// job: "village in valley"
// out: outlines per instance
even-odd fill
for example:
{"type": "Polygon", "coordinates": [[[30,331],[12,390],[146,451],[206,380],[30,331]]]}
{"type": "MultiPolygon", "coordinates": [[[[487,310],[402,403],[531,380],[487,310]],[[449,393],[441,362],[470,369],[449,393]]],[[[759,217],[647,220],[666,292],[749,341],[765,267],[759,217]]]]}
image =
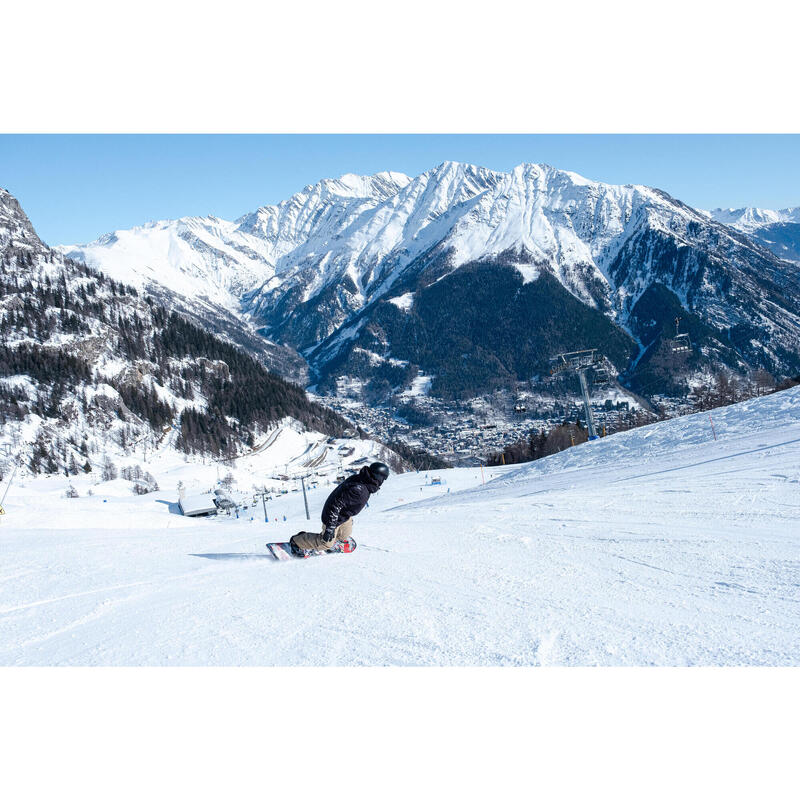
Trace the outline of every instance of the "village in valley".
{"type": "MultiPolygon", "coordinates": [[[[388,442],[397,441],[425,451],[453,466],[477,466],[485,463],[491,455],[518,441],[551,429],[567,421],[585,424],[584,407],[578,395],[550,392],[532,388],[530,384],[521,384],[517,391],[498,391],[490,395],[464,400],[445,400],[422,393],[404,393],[381,405],[372,405],[362,400],[362,382],[351,380],[341,384],[339,396],[315,398],[348,419],[370,436],[388,442]]],[[[658,415],[643,407],[641,399],[615,385],[591,397],[592,411],[600,436],[629,427],[637,417],[656,419],[658,415]]],[[[677,415],[687,403],[676,403],[670,416],[677,415]]]]}

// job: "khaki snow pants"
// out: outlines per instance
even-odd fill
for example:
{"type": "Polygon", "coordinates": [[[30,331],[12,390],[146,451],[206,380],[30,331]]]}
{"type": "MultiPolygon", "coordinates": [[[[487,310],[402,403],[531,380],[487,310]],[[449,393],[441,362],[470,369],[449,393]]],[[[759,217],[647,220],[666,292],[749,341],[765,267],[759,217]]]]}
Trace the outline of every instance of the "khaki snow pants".
{"type": "Polygon", "coordinates": [[[335,529],[335,538],[330,542],[325,542],[322,537],[325,529],[323,525],[321,533],[313,533],[302,531],[294,535],[291,540],[298,547],[305,550],[327,550],[334,546],[337,541],[344,541],[350,538],[353,526],[353,519],[350,518],[335,529]]]}

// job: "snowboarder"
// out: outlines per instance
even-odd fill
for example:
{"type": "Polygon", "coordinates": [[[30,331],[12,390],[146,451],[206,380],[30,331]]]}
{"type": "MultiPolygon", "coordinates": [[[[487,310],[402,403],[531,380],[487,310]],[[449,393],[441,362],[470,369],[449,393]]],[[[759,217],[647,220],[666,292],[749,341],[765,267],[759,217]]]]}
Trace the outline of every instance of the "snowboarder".
{"type": "Polygon", "coordinates": [[[290,539],[292,553],[303,558],[308,550],[329,550],[338,541],[343,542],[349,540],[353,525],[352,518],[363,510],[372,494],[377,492],[390,473],[388,466],[380,461],[361,468],[358,473],[348,478],[335,488],[326,501],[321,514],[322,528],[321,533],[299,532],[290,539]]]}

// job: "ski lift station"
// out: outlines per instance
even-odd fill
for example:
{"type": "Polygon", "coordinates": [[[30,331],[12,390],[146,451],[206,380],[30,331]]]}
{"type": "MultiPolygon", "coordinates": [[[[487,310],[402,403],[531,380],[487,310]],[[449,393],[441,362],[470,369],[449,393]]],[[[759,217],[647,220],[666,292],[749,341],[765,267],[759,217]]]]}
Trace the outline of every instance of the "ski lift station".
{"type": "Polygon", "coordinates": [[[216,497],[215,503],[217,507],[223,510],[228,510],[236,508],[236,504],[227,492],[221,489],[217,489],[213,492],[216,497]]]}
{"type": "Polygon", "coordinates": [[[603,366],[595,368],[593,376],[593,385],[598,386],[607,386],[610,382],[610,377],[608,369],[603,366]]]}
{"type": "Polygon", "coordinates": [[[217,514],[218,508],[212,495],[208,494],[206,495],[193,495],[183,496],[179,498],[179,506],[183,515],[188,517],[207,516],[217,514]]]}

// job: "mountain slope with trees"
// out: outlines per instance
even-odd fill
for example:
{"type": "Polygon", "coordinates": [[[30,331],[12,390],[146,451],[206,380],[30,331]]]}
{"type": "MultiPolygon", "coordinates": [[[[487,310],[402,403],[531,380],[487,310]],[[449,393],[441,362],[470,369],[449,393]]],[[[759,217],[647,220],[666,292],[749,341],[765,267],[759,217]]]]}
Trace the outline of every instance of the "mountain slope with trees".
{"type": "Polygon", "coordinates": [[[54,251],[42,243],[15,198],[0,189],[0,418],[4,441],[14,453],[27,450],[26,466],[33,472],[91,471],[115,454],[159,446],[175,429],[174,446],[187,453],[228,458],[252,448],[255,438],[288,416],[313,430],[337,436],[353,426],[341,416],[308,399],[303,389],[266,370],[252,355],[202,329],[152,297],[54,251]]]}

